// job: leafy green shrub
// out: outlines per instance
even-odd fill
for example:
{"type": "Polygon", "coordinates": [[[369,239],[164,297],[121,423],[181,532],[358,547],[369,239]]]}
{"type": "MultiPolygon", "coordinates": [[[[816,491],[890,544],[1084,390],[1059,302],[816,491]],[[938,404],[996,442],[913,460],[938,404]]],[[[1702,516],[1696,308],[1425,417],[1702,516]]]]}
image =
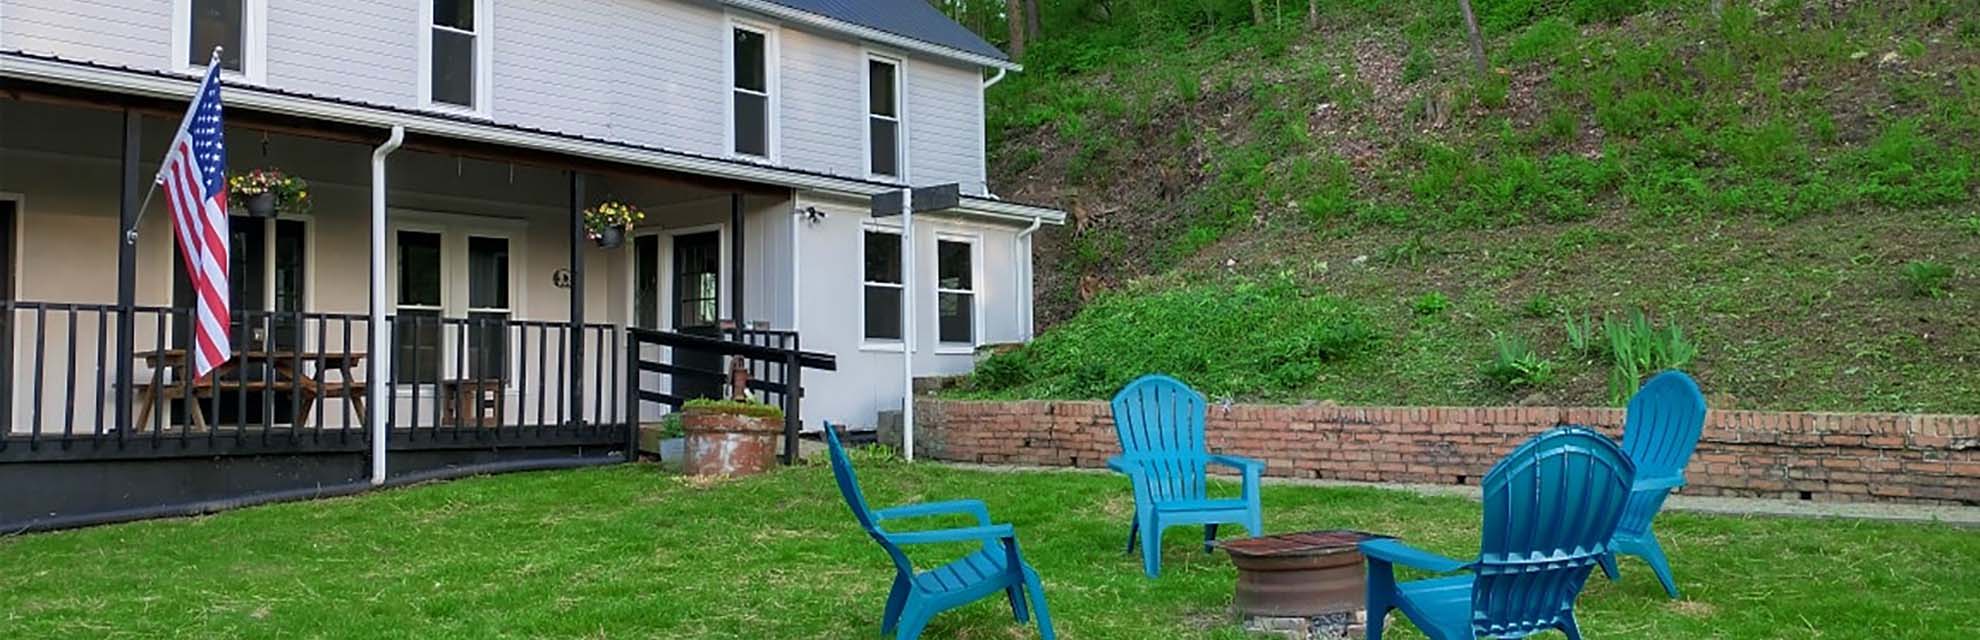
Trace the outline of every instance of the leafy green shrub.
{"type": "Polygon", "coordinates": [[[1950,282],[1956,272],[1951,266],[1929,261],[1913,261],[1906,264],[1901,273],[1910,289],[1915,295],[1932,298],[1944,298],[1950,295],[1950,282]]]}
{"type": "Polygon", "coordinates": [[[682,414],[678,412],[672,412],[663,415],[659,422],[660,426],[660,437],[665,438],[679,438],[685,435],[682,419],[682,414]]]}
{"type": "Polygon", "coordinates": [[[1609,386],[1611,400],[1617,404],[1625,403],[1646,376],[1668,369],[1678,369],[1690,363],[1699,351],[1685,336],[1681,326],[1668,322],[1662,327],[1656,327],[1645,313],[1636,310],[1626,317],[1604,318],[1603,329],[1609,356],[1613,365],[1609,386]]]}
{"type": "Polygon", "coordinates": [[[1489,380],[1508,389],[1519,389],[1543,386],[1554,380],[1554,363],[1537,354],[1524,339],[1516,335],[1492,332],[1494,355],[1481,372],[1489,380]]]}
{"type": "Polygon", "coordinates": [[[1174,375],[1209,395],[1279,396],[1311,384],[1326,367],[1361,353],[1379,337],[1357,306],[1333,297],[1309,293],[1285,280],[1246,280],[1165,287],[1140,287],[1100,296],[1066,322],[1040,336],[1031,345],[986,359],[970,385],[973,391],[1001,397],[1104,398],[1135,377],[1155,371],[1174,375]]]}
{"type": "Polygon", "coordinates": [[[1443,314],[1450,306],[1450,301],[1442,292],[1432,291],[1420,295],[1413,299],[1411,304],[1413,312],[1420,316],[1431,316],[1443,314]]]}

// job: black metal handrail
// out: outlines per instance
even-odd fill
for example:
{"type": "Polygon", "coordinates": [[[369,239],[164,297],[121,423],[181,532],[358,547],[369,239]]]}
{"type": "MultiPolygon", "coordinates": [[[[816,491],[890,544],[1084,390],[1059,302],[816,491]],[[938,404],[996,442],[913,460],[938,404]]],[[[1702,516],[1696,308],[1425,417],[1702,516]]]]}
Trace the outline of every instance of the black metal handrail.
{"type": "Polygon", "coordinates": [[[690,351],[730,358],[741,358],[752,374],[747,388],[760,394],[759,400],[781,406],[785,416],[785,449],[782,457],[786,464],[794,462],[798,454],[798,437],[801,427],[802,369],[836,370],[836,357],[829,354],[801,351],[797,332],[759,329],[725,330],[726,339],[631,327],[628,331],[626,362],[631,364],[627,375],[626,410],[628,415],[637,416],[641,403],[663,404],[677,411],[688,398],[644,386],[642,372],[668,376],[671,382],[686,377],[722,382],[728,379],[727,371],[713,371],[680,365],[680,352],[690,351]],[[645,346],[665,347],[674,352],[674,361],[665,360],[658,348],[650,358],[645,346]]]}

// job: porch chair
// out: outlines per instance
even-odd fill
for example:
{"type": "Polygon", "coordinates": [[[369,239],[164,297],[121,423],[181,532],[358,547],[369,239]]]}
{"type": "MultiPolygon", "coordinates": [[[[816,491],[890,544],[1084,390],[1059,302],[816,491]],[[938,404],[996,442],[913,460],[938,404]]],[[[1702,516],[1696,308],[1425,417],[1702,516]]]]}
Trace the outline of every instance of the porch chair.
{"type": "Polygon", "coordinates": [[[1258,486],[1265,465],[1261,461],[1235,456],[1208,453],[1205,448],[1206,403],[1204,397],[1178,380],[1164,375],[1146,375],[1128,384],[1112,399],[1112,413],[1123,454],[1110,459],[1107,467],[1130,477],[1135,499],[1135,513],[1128,538],[1127,553],[1134,552],[1137,534],[1145,536],[1141,548],[1145,575],[1151,578],[1159,577],[1162,531],[1172,526],[1204,524],[1204,549],[1210,552],[1220,523],[1240,523],[1252,537],[1264,534],[1258,486]],[[1207,488],[1208,467],[1212,463],[1240,470],[1243,480],[1239,498],[1209,498],[1207,488]]]}
{"type": "Polygon", "coordinates": [[[1611,552],[1602,558],[1604,573],[1612,581],[1619,579],[1615,553],[1641,557],[1652,569],[1669,597],[1675,600],[1679,595],[1668,560],[1651,527],[1653,519],[1670,493],[1685,484],[1684,470],[1700,438],[1707,408],[1703,395],[1691,377],[1679,371],[1669,370],[1654,376],[1639,389],[1627,406],[1622,446],[1638,469],[1638,476],[1632,488],[1629,502],[1610,548],[1611,552]]]}
{"type": "Polygon", "coordinates": [[[1364,542],[1359,546],[1368,563],[1366,582],[1367,639],[1381,639],[1387,611],[1398,608],[1432,640],[1470,640],[1483,637],[1520,638],[1548,629],[1559,629],[1571,640],[1581,638],[1573,610],[1575,599],[1612,538],[1627,502],[1635,469],[1627,455],[1609,438],[1581,427],[1559,427],[1536,436],[1499,461],[1484,478],[1482,538],[1478,557],[1467,563],[1415,549],[1391,538],[1364,542]],[[1458,575],[1397,583],[1393,567],[1398,564],[1435,573],[1463,573],[1458,575]]]}
{"type": "Polygon", "coordinates": [[[961,500],[900,506],[870,511],[834,426],[828,423],[824,427],[833,470],[840,492],[863,529],[888,553],[897,571],[883,614],[881,633],[894,633],[896,640],[916,639],[933,615],[1002,592],[1008,598],[1016,622],[1026,623],[1031,615],[1026,603],[1035,608],[1040,635],[1046,640],[1055,638],[1040,579],[1034,569],[1022,559],[1012,525],[991,523],[986,505],[979,500],[961,500]],[[982,549],[932,570],[918,573],[899,547],[904,545],[963,542],[983,541],[982,549]],[[975,527],[899,532],[886,530],[880,523],[891,520],[964,513],[975,517],[975,527]]]}

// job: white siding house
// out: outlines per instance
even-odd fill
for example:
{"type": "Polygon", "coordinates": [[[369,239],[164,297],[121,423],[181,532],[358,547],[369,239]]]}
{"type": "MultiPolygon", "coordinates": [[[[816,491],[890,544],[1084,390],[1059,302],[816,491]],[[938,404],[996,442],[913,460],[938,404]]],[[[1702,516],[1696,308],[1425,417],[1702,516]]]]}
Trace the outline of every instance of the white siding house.
{"type": "MultiPolygon", "coordinates": [[[[866,323],[886,302],[871,299],[869,233],[898,233],[898,221],[869,215],[869,198],[908,187],[956,183],[964,195],[958,207],[917,216],[913,271],[917,374],[967,373],[981,345],[1026,340],[1030,324],[1028,229],[1064,221],[1054,208],[1002,201],[988,191],[983,125],[985,83],[1018,65],[919,0],[847,3],[804,0],[0,0],[0,148],[0,215],[11,216],[4,278],[28,283],[8,290],[9,300],[99,305],[117,302],[122,166],[153,173],[213,41],[230,43],[226,81],[230,168],[282,167],[312,180],[316,203],[300,224],[267,231],[265,293],[242,301],[249,311],[359,314],[380,294],[401,313],[430,312],[446,318],[499,312],[516,321],[565,321],[682,329],[686,277],[708,275],[723,322],[798,333],[803,349],[837,356],[838,371],[807,374],[804,424],[875,425],[877,413],[900,407],[902,345],[866,323]],[[622,248],[571,247],[573,212],[607,198],[635,203],[649,213],[622,248]],[[500,279],[445,291],[443,304],[411,299],[397,280],[430,241],[448,278],[484,273],[500,247],[500,279]],[[389,208],[383,249],[369,238],[374,191],[389,208]],[[717,274],[682,272],[689,250],[719,253],[717,274]],[[385,291],[368,286],[367,263],[391,270],[385,291]],[[390,169],[381,185],[365,172],[375,149],[390,169]],[[381,147],[395,127],[404,130],[404,149],[381,147]]],[[[137,227],[138,305],[174,306],[171,233],[159,202],[137,227]]],[[[11,433],[40,428],[59,418],[10,402],[11,433]]],[[[416,415],[439,400],[414,389],[382,401],[416,415]]],[[[65,392],[15,374],[12,393],[58,401],[65,392]]],[[[527,390],[510,385],[504,412],[541,411],[527,390]]],[[[376,360],[403,359],[406,330],[392,330],[376,360]]],[[[570,411],[617,412],[601,390],[570,411]]],[[[90,359],[101,327],[72,326],[90,359]]],[[[571,379],[603,389],[614,371],[571,379]]],[[[456,347],[427,345],[438,354],[460,356],[456,347]]],[[[111,414],[110,399],[84,410],[111,414]]],[[[467,375],[448,363],[437,376],[467,375]]],[[[594,357],[614,344],[600,337],[594,357]]]]}

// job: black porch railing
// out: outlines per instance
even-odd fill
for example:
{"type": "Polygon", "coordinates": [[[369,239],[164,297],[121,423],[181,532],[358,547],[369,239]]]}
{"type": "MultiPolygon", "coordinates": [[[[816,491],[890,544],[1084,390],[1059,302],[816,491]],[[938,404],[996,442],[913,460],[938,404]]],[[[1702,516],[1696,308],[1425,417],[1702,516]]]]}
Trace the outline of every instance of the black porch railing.
{"type": "Polygon", "coordinates": [[[0,302],[0,439],[0,462],[361,451],[367,449],[369,384],[382,383],[379,412],[394,448],[456,448],[462,446],[617,446],[629,428],[623,399],[622,333],[615,327],[490,317],[392,316],[375,353],[370,353],[371,325],[362,314],[235,311],[230,358],[203,379],[194,380],[188,350],[192,309],[145,306],[130,310],[133,349],[120,354],[117,334],[123,313],[113,304],[0,302]],[[580,362],[572,356],[579,343],[587,356],[580,362]],[[119,392],[125,375],[131,384],[127,395],[119,392]]]}
{"type": "Polygon", "coordinates": [[[801,351],[797,332],[753,329],[727,329],[724,339],[644,329],[628,329],[627,361],[633,365],[627,377],[627,414],[637,416],[643,404],[659,404],[678,411],[689,398],[680,390],[690,387],[725,389],[729,376],[727,367],[712,370],[683,363],[704,360],[690,355],[714,356],[717,361],[740,358],[751,374],[747,388],[756,393],[759,401],[780,406],[785,416],[783,461],[788,465],[798,457],[798,439],[801,429],[802,370],[807,369],[836,370],[836,359],[830,355],[801,351]]]}

